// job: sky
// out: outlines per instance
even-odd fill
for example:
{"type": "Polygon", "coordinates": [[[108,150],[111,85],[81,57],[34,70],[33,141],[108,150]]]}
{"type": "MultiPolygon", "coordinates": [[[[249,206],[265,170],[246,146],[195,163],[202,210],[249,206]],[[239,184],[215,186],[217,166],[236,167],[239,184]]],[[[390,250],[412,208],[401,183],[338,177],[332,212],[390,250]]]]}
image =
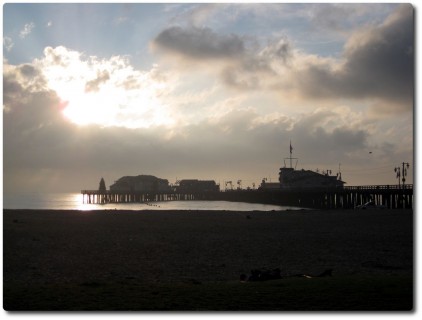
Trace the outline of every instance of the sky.
{"type": "Polygon", "coordinates": [[[292,4],[253,4],[249,3],[219,4],[158,3],[152,4],[31,4],[7,3],[3,7],[3,192],[34,191],[47,192],[78,192],[83,189],[96,189],[102,176],[108,186],[124,175],[150,174],[174,182],[183,179],[215,180],[224,189],[225,182],[242,180],[242,188],[258,186],[263,178],[277,183],[279,170],[286,165],[291,143],[296,168],[341,175],[347,186],[399,183],[394,169],[408,163],[406,183],[413,183],[414,152],[414,93],[415,77],[414,8],[408,4],[292,4]]]}

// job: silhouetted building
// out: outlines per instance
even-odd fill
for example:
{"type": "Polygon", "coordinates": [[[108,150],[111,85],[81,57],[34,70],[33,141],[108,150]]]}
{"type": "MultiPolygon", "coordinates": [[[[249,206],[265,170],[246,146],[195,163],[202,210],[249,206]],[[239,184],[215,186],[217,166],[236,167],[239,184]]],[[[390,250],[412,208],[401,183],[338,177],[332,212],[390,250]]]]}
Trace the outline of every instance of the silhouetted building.
{"type": "Polygon", "coordinates": [[[290,143],[289,150],[291,155],[287,158],[284,158],[285,162],[285,167],[280,168],[279,177],[279,183],[268,183],[263,179],[259,189],[263,190],[290,189],[307,189],[330,188],[343,188],[345,183],[345,182],[341,180],[341,173],[335,176],[330,176],[331,170],[329,170],[325,173],[320,173],[309,170],[297,170],[293,168],[293,160],[296,160],[297,165],[298,158],[292,157],[293,149],[291,142],[290,143]],[[286,167],[286,160],[289,160],[290,167],[286,167]]]}
{"type": "Polygon", "coordinates": [[[103,178],[101,178],[99,185],[99,192],[101,193],[105,193],[106,191],[106,186],[105,182],[103,178]]]}
{"type": "Polygon", "coordinates": [[[305,188],[342,188],[346,182],[339,180],[337,176],[332,176],[327,173],[319,173],[309,170],[297,170],[290,168],[285,167],[280,169],[279,177],[280,185],[280,189],[305,188]]]}
{"type": "Polygon", "coordinates": [[[280,182],[267,182],[264,180],[263,179],[259,188],[261,190],[279,190],[280,188],[280,182]]]}
{"type": "Polygon", "coordinates": [[[215,182],[214,180],[206,180],[188,179],[184,179],[186,180],[181,180],[178,187],[177,186],[177,191],[182,193],[197,192],[217,192],[219,191],[219,187],[215,182]]]}
{"type": "Polygon", "coordinates": [[[171,191],[168,180],[166,179],[161,179],[151,175],[140,175],[136,176],[125,176],[117,180],[114,184],[110,186],[110,191],[126,191],[149,192],[167,192],[171,191]]]}

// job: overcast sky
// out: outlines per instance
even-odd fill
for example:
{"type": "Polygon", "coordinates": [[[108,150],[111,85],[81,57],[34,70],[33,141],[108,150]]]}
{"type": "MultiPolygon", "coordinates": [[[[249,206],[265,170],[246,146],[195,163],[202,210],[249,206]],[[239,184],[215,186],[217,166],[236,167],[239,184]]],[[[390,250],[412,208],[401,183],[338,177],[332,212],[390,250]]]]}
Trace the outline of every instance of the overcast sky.
{"type": "Polygon", "coordinates": [[[28,191],[74,191],[97,188],[101,177],[110,185],[123,175],[151,174],[174,183],[177,179],[214,179],[224,187],[224,182],[242,180],[243,187],[258,185],[264,177],[275,183],[289,153],[290,140],[293,147],[293,156],[298,158],[297,169],[330,170],[335,175],[340,169],[346,185],[397,184],[394,168],[405,162],[411,163],[406,182],[413,183],[414,41],[414,13],[412,5],[400,4],[172,4],[4,4],[3,11],[3,192],[28,191]]]}

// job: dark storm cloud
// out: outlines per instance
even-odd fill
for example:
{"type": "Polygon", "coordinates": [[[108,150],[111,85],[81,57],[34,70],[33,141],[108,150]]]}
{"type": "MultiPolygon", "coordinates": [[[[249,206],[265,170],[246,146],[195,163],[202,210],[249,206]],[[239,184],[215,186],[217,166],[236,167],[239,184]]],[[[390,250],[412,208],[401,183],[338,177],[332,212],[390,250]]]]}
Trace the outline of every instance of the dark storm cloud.
{"type": "Polygon", "coordinates": [[[386,100],[392,100],[404,104],[403,108],[408,109],[412,107],[414,84],[414,25],[413,8],[409,5],[402,5],[382,25],[375,27],[370,27],[355,34],[346,45],[344,53],[345,64],[340,69],[333,71],[326,65],[309,65],[301,72],[297,74],[297,82],[300,90],[306,95],[313,97],[371,98],[380,98],[386,100]]]}
{"type": "MultiPolygon", "coordinates": [[[[388,98],[409,99],[413,99],[414,73],[414,23],[413,10],[409,4],[401,8],[392,19],[379,28],[374,30],[370,36],[371,40],[365,45],[352,49],[346,53],[348,56],[348,62],[345,68],[350,74],[350,78],[355,84],[363,80],[369,90],[373,94],[383,96],[388,98]]],[[[362,88],[363,86],[359,86],[359,92],[366,93],[362,88]]]]}
{"type": "Polygon", "coordinates": [[[210,59],[235,58],[243,54],[245,49],[243,40],[238,36],[233,34],[229,35],[220,35],[208,28],[202,28],[192,27],[188,29],[184,29],[176,26],[164,30],[154,39],[153,44],[160,48],[167,50],[195,59],[210,59]]]}

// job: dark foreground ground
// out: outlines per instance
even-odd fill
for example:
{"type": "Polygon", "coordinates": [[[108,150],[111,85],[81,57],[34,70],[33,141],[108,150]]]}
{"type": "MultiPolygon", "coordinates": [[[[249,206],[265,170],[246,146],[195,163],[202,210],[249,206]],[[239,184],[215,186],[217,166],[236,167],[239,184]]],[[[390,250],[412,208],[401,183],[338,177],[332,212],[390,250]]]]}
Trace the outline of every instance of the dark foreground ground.
{"type": "Polygon", "coordinates": [[[3,219],[4,282],[3,287],[3,308],[9,311],[27,310],[103,310],[174,311],[178,310],[237,311],[255,310],[306,311],[310,310],[327,311],[335,310],[346,311],[390,310],[409,311],[413,309],[413,214],[411,210],[356,210],[263,212],[187,211],[86,211],[4,210],[3,219]],[[260,282],[239,282],[239,274],[250,274],[250,269],[269,269],[280,268],[283,279],[260,282]],[[310,278],[293,276],[299,274],[316,275],[327,269],[333,269],[332,277],[310,278]]]}

